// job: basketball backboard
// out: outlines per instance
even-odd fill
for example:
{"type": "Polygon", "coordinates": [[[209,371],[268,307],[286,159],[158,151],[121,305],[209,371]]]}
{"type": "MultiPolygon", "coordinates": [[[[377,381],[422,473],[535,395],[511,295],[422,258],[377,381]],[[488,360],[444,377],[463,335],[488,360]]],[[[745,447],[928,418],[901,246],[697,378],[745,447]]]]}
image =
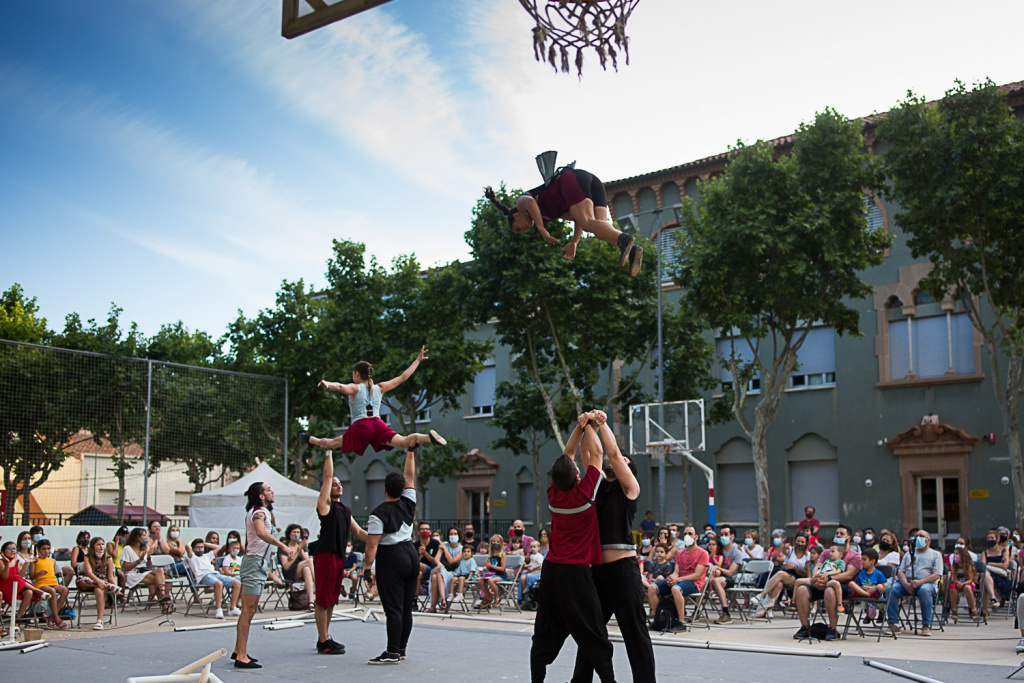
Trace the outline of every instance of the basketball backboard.
{"type": "Polygon", "coordinates": [[[629,412],[629,454],[651,453],[654,451],[663,452],[667,446],[669,453],[689,453],[705,451],[704,406],[703,398],[693,400],[643,404],[631,406],[629,412]]]}
{"type": "Polygon", "coordinates": [[[289,39],[299,36],[371,8],[381,5],[391,0],[283,0],[282,25],[282,36],[289,39]]]}

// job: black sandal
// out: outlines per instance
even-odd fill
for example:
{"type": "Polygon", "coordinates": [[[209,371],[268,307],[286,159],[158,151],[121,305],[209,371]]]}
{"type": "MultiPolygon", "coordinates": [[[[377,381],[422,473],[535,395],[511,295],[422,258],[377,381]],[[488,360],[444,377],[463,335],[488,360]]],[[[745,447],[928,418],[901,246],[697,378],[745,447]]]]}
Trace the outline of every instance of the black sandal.
{"type": "Polygon", "coordinates": [[[447,441],[434,430],[430,430],[428,433],[430,439],[433,444],[443,446],[447,445],[447,441]]]}

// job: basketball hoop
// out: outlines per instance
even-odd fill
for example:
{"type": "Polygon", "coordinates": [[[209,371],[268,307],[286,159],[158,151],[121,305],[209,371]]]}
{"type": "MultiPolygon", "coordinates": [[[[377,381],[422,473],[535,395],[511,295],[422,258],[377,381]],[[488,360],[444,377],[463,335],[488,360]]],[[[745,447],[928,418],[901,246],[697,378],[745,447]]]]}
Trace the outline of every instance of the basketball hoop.
{"type": "Polygon", "coordinates": [[[654,462],[661,462],[666,461],[669,453],[671,452],[672,444],[668,443],[652,443],[647,446],[648,451],[651,455],[651,460],[654,462]]]}
{"type": "Polygon", "coordinates": [[[578,76],[582,75],[583,49],[589,47],[594,49],[604,71],[610,58],[614,70],[618,70],[617,58],[620,51],[625,55],[625,64],[629,64],[629,39],[625,32],[626,22],[640,0],[520,0],[521,4],[534,19],[537,24],[533,30],[535,59],[540,62],[548,61],[556,71],[570,72],[570,52],[575,48],[575,64],[578,76]]]}

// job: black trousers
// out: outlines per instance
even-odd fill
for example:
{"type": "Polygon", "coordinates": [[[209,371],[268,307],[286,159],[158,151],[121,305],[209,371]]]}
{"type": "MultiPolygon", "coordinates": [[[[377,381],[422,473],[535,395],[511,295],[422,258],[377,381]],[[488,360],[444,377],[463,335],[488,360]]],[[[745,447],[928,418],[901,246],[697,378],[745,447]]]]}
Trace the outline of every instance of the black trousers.
{"type": "Polygon", "coordinates": [[[379,546],[376,561],[376,579],[379,596],[386,616],[387,652],[396,653],[406,648],[411,633],[413,622],[412,614],[417,588],[417,579],[419,572],[419,561],[417,552],[412,543],[401,543],[391,546],[379,546]]]}
{"type": "MultiPolygon", "coordinates": [[[[593,566],[592,573],[602,611],[603,624],[607,624],[614,613],[623,638],[635,683],[656,683],[655,662],[653,648],[647,626],[647,606],[637,558],[629,557],[614,562],[593,566]]],[[[579,650],[571,683],[591,683],[594,669],[587,657],[579,650]]]]}
{"type": "Polygon", "coordinates": [[[567,637],[572,636],[580,653],[586,658],[603,683],[614,683],[612,660],[613,647],[608,638],[606,622],[602,617],[601,605],[596,592],[590,566],[558,564],[547,560],[541,570],[541,584],[530,657],[532,683],[542,683],[546,675],[546,669],[557,657],[567,637]]]}

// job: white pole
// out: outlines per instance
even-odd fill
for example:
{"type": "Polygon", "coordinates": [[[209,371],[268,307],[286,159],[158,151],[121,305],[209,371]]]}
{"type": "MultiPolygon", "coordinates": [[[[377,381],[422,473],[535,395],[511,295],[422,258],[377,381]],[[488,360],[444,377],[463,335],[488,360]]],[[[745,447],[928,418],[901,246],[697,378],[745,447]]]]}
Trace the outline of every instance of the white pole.
{"type": "Polygon", "coordinates": [[[26,641],[21,643],[15,642],[7,642],[1,645],[0,646],[0,651],[24,648],[46,642],[43,640],[34,640],[32,641],[26,641]]]}
{"type": "Polygon", "coordinates": [[[292,628],[296,628],[304,626],[306,622],[296,621],[291,621],[289,622],[278,622],[264,625],[263,628],[267,630],[272,630],[272,631],[289,629],[292,628]]]}
{"type": "Polygon", "coordinates": [[[47,647],[50,643],[43,641],[37,644],[31,645],[22,649],[19,653],[24,654],[38,650],[47,647]]]}
{"type": "MultiPolygon", "coordinates": [[[[668,638],[660,638],[656,636],[651,639],[653,644],[673,647],[757,653],[804,656],[837,658],[842,654],[836,651],[772,647],[762,647],[732,643],[668,638]]],[[[609,639],[619,642],[623,642],[621,635],[611,634],[609,639]]]]}
{"type": "Polygon", "coordinates": [[[222,648],[192,663],[173,672],[173,674],[188,674],[227,655],[226,649],[222,648]]]}
{"type": "Polygon", "coordinates": [[[871,660],[864,658],[863,663],[864,665],[888,672],[889,673],[922,683],[942,683],[942,681],[904,670],[871,660]]]}

